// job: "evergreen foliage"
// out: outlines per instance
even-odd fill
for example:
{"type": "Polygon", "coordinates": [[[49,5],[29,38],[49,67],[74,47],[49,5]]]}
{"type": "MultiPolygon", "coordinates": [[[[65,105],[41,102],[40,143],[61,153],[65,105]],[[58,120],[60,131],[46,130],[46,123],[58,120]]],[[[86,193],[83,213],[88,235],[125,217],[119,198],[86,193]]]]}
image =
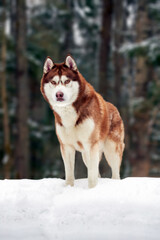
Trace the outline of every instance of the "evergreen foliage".
{"type": "MultiPolygon", "coordinates": [[[[40,92],[40,82],[44,61],[48,55],[56,62],[62,62],[68,52],[72,54],[76,60],[79,70],[90,83],[98,90],[99,82],[99,72],[100,54],[102,23],[103,1],[75,0],[39,0],[38,4],[36,2],[27,0],[27,28],[26,36],[27,50],[26,52],[29,90],[29,117],[28,121],[30,149],[30,171],[29,178],[55,177],[64,177],[64,170],[59,148],[59,144],[55,133],[53,113],[43,99],[40,92]]],[[[148,125],[148,144],[149,154],[151,161],[149,173],[152,176],[160,174],[160,140],[159,136],[160,132],[160,117],[158,111],[160,107],[160,47],[159,43],[160,17],[160,5],[158,0],[145,0],[147,5],[145,6],[148,22],[148,28],[144,31],[147,37],[141,41],[136,40],[138,8],[138,1],[132,0],[123,0],[121,18],[125,19],[121,30],[117,29],[116,14],[115,8],[118,1],[112,0],[113,6],[109,62],[106,77],[106,82],[110,88],[110,99],[115,105],[119,107],[126,126],[126,150],[122,170],[122,176],[128,176],[131,172],[133,165],[133,151],[138,151],[134,133],[137,122],[142,117],[149,116],[148,125]],[[137,95],[136,91],[137,87],[137,69],[136,65],[139,58],[143,58],[145,67],[150,70],[149,77],[143,87],[145,93],[137,95]],[[117,87],[120,92],[120,97],[116,91],[116,69],[115,65],[116,61],[121,66],[120,77],[121,81],[117,87]],[[117,49],[115,36],[120,36],[120,41],[117,49]]],[[[8,109],[9,114],[11,145],[12,151],[11,178],[16,178],[16,162],[14,156],[16,145],[17,124],[16,120],[17,98],[16,69],[17,65],[16,58],[16,40],[15,26],[16,22],[15,11],[15,6],[16,0],[10,1],[6,1],[7,6],[5,10],[7,15],[5,35],[7,48],[6,65],[6,82],[8,109]]],[[[4,140],[4,129],[0,128],[0,173],[0,178],[4,178],[4,164],[5,153],[3,144],[4,140]]],[[[3,122],[3,112],[2,99],[0,99],[0,121],[1,127],[3,122]]],[[[0,13],[4,9],[3,2],[0,2],[0,13]]],[[[108,96],[103,96],[108,100],[108,96]]]]}

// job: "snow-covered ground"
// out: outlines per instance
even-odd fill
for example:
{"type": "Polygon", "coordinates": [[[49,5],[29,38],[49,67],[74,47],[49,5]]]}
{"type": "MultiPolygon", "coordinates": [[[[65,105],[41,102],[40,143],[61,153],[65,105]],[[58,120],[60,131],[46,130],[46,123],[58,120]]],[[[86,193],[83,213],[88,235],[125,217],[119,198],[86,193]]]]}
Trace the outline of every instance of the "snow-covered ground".
{"type": "Polygon", "coordinates": [[[160,179],[146,178],[128,178],[123,180],[99,179],[97,187],[90,189],[87,188],[87,179],[76,180],[74,187],[65,186],[64,180],[58,179],[26,180],[0,180],[0,240],[78,240],[117,240],[149,240],[160,239],[160,179]]]}

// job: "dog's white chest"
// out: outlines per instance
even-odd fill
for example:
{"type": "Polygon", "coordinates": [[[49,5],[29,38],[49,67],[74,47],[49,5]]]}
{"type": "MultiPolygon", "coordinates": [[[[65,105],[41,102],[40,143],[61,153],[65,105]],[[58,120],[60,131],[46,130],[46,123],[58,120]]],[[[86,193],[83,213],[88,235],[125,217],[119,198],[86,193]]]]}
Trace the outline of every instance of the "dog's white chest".
{"type": "Polygon", "coordinates": [[[78,117],[76,112],[74,108],[73,107],[69,105],[70,106],[60,107],[56,107],[54,108],[55,110],[59,115],[61,119],[62,123],[65,128],[71,127],[75,125],[78,117]]]}
{"type": "Polygon", "coordinates": [[[64,112],[66,111],[61,112],[61,115],[59,111],[63,126],[61,126],[58,124],[56,124],[56,130],[59,137],[63,144],[68,144],[73,146],[76,150],[81,151],[85,148],[85,145],[89,145],[88,144],[90,141],[90,137],[94,129],[94,123],[93,119],[89,118],[85,119],[81,124],[76,125],[77,118],[77,114],[72,106],[72,109],[68,109],[68,111],[64,112]]]}

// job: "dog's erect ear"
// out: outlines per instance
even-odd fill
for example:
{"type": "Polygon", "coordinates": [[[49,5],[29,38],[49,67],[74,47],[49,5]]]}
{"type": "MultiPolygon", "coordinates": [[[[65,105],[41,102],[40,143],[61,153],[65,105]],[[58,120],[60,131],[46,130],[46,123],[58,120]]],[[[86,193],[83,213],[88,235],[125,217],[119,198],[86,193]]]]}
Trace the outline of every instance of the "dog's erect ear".
{"type": "Polygon", "coordinates": [[[54,64],[51,58],[49,57],[47,57],[45,63],[44,64],[43,71],[45,74],[51,70],[54,65],[54,64]]]}
{"type": "Polygon", "coordinates": [[[73,58],[69,55],[68,55],[65,60],[65,65],[69,67],[71,70],[75,70],[76,71],[77,70],[77,66],[73,58]]]}

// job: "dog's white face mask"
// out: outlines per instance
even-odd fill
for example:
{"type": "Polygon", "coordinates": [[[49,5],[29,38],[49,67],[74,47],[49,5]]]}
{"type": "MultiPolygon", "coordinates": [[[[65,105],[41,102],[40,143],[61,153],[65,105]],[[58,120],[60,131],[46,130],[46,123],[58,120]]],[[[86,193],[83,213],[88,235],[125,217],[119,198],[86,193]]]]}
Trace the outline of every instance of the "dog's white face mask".
{"type": "MultiPolygon", "coordinates": [[[[66,106],[71,104],[77,99],[79,91],[79,82],[72,79],[72,75],[70,73],[69,77],[67,73],[67,67],[63,72],[63,67],[59,75],[57,70],[57,74],[50,78],[49,79],[48,81],[44,83],[44,92],[50,104],[53,108],[56,106],[66,106]]],[[[44,72],[45,74],[49,72],[50,70],[54,71],[53,68],[55,66],[55,73],[56,71],[56,67],[51,59],[49,58],[48,57],[44,65],[44,72]]],[[[68,68],[70,72],[74,70],[76,72],[77,68],[74,60],[69,56],[66,59],[65,64],[68,68]]]]}
{"type": "Polygon", "coordinates": [[[56,106],[65,106],[71,104],[77,99],[79,91],[79,86],[78,82],[72,80],[63,75],[61,76],[56,75],[50,82],[45,84],[44,87],[44,89],[46,96],[53,107],[56,106]]]}

